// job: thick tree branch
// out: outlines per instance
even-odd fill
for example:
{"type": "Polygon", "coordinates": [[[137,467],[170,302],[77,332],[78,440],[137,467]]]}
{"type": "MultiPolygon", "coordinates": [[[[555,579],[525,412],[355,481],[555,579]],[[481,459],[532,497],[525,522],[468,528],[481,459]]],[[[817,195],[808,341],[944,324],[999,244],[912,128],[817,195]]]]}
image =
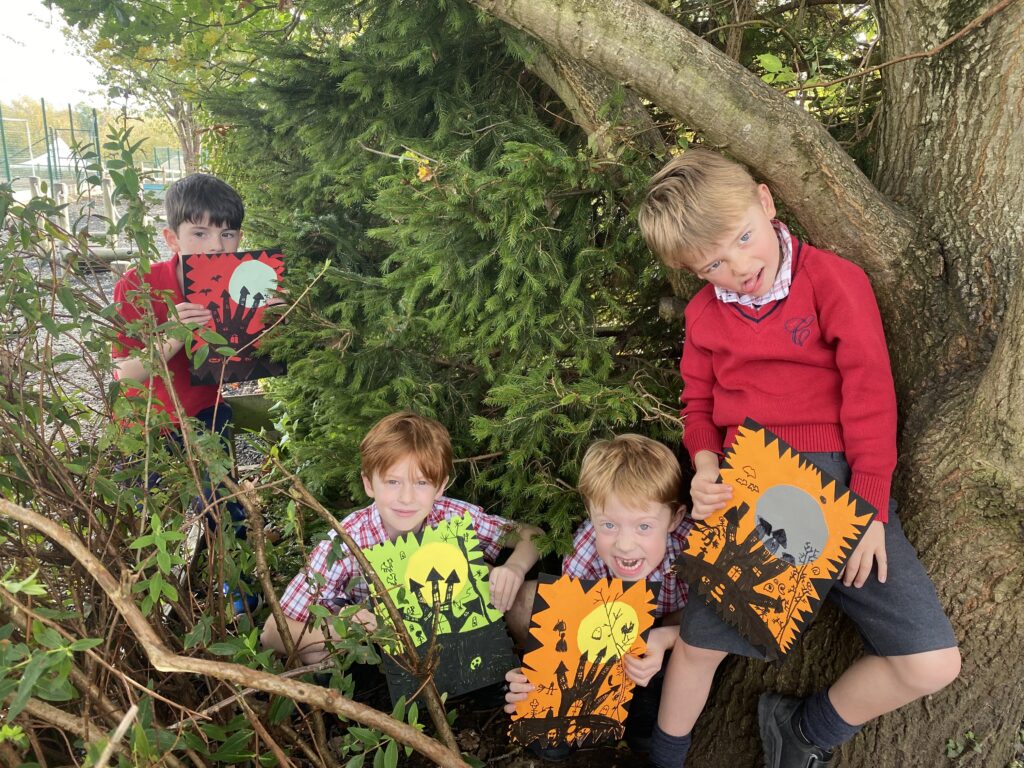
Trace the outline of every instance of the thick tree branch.
{"type": "Polygon", "coordinates": [[[665,146],[660,133],[636,93],[623,88],[625,101],[619,109],[617,124],[601,116],[601,110],[613,97],[618,86],[604,75],[583,62],[544,49],[539,45],[535,45],[533,55],[528,64],[529,68],[552,89],[571,112],[576,123],[586,132],[598,155],[609,155],[619,143],[638,145],[651,154],[660,155],[665,152],[665,146]]]}
{"type": "Polygon", "coordinates": [[[68,551],[94,578],[136,637],[153,667],[162,672],[192,674],[209,677],[292,699],[361,723],[411,747],[439,765],[454,768],[469,768],[461,757],[409,725],[399,722],[382,712],[346,698],[336,691],[298,681],[290,681],[269,673],[248,668],[242,665],[176,655],[166,646],[134,602],[129,581],[118,583],[97,557],[57,522],[6,500],[0,499],[0,514],[40,532],[68,551]]]}
{"type": "Polygon", "coordinates": [[[914,234],[910,219],[885,200],[872,186],[837,142],[808,114],[713,47],[655,9],[635,0],[594,0],[584,3],[561,0],[473,0],[474,4],[499,19],[538,38],[550,48],[580,60],[641,93],[688,124],[701,129],[711,143],[725,148],[769,183],[787,207],[796,213],[815,241],[836,249],[883,278],[892,278],[892,270],[914,234]]]}

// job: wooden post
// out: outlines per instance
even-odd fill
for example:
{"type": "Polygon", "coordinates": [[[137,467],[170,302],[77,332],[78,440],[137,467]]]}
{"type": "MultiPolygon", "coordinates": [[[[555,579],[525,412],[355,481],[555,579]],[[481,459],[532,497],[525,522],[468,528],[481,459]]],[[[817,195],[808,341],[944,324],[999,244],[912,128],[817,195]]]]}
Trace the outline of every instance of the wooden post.
{"type": "Polygon", "coordinates": [[[67,184],[63,182],[58,182],[55,186],[55,200],[58,206],[64,206],[60,213],[60,223],[63,229],[67,232],[71,233],[70,215],[67,184]]]}
{"type": "Polygon", "coordinates": [[[113,196],[114,188],[112,179],[108,176],[102,177],[102,191],[104,210],[104,214],[108,219],[112,225],[116,222],[117,212],[114,206],[113,196]]]}

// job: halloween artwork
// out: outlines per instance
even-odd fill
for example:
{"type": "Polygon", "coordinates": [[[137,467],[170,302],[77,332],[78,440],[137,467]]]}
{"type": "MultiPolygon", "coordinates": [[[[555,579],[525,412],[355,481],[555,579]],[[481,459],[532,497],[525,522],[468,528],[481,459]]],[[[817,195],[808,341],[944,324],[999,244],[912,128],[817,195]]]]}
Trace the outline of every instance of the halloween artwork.
{"type": "MultiPolygon", "coordinates": [[[[401,615],[413,642],[422,653],[435,633],[441,655],[433,676],[438,690],[453,696],[503,681],[505,673],[518,664],[500,611],[490,604],[488,571],[471,518],[468,514],[450,519],[419,533],[412,533],[365,550],[365,555],[382,580],[401,615]]],[[[420,683],[400,667],[392,657],[386,655],[384,666],[392,701],[403,695],[409,696],[420,688],[420,683]]],[[[390,621],[383,605],[375,601],[379,624],[390,627],[390,621]]]]}
{"type": "Polygon", "coordinates": [[[211,254],[182,255],[185,296],[187,301],[208,307],[214,317],[209,327],[225,339],[225,344],[209,346],[197,333],[193,343],[193,367],[191,379],[193,384],[215,384],[250,380],[281,375],[284,371],[284,366],[258,355],[259,338],[265,328],[263,316],[267,304],[274,296],[285,270],[282,253],[272,250],[211,254]],[[229,355],[220,351],[226,346],[237,354],[229,355]]]}
{"type": "Polygon", "coordinates": [[[537,741],[543,747],[565,744],[577,746],[622,738],[628,703],[633,695],[634,683],[626,676],[622,656],[645,653],[647,635],[653,624],[657,586],[642,581],[631,583],[617,579],[579,580],[566,576],[557,579],[542,574],[537,591],[522,670],[535,689],[526,700],[519,702],[509,730],[510,738],[526,746],[537,741]]]}
{"type": "Polygon", "coordinates": [[[680,574],[722,618],[733,625],[771,660],[788,653],[802,630],[813,620],[823,600],[873,518],[876,511],[837,480],[823,472],[778,437],[748,418],[727,453],[721,469],[721,481],[733,487],[732,507],[695,523],[684,552],[674,565],[680,574]]]}

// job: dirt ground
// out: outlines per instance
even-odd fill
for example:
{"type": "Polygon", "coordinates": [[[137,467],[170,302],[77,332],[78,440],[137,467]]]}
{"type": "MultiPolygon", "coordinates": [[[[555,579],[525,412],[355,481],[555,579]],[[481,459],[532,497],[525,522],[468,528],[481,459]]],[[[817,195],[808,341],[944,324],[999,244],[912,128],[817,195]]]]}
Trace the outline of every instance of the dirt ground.
{"type": "MultiPolygon", "coordinates": [[[[566,760],[556,763],[540,759],[518,745],[510,743],[507,733],[511,721],[499,706],[489,706],[468,696],[452,702],[452,706],[458,711],[458,717],[453,726],[453,730],[462,750],[485,762],[487,768],[550,768],[554,766],[564,766],[568,768],[643,768],[648,765],[645,756],[635,753],[623,742],[576,750],[566,760]]],[[[419,757],[414,757],[402,764],[414,768],[425,768],[434,764],[419,757]]]]}

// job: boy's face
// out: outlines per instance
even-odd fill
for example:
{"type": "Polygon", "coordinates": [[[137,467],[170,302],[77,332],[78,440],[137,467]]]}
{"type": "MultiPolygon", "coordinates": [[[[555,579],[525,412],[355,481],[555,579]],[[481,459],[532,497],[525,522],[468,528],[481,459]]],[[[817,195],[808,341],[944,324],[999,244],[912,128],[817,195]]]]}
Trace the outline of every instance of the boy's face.
{"type": "Polygon", "coordinates": [[[447,482],[447,477],[437,486],[424,476],[414,455],[410,454],[372,477],[362,474],[365,492],[376,502],[378,512],[391,541],[401,535],[419,530],[436,500],[440,498],[447,482]]]}
{"type": "Polygon", "coordinates": [[[763,296],[771,290],[778,274],[780,261],[780,244],[771,222],[776,211],[770,191],[764,184],[758,186],[757,200],[750,205],[738,219],[735,228],[699,256],[687,260],[686,265],[699,277],[720,288],[756,298],[763,296]]]}
{"type": "Polygon", "coordinates": [[[633,581],[645,578],[664,561],[668,534],[678,526],[684,513],[682,508],[674,509],[671,505],[652,500],[631,500],[627,502],[613,493],[605,501],[604,506],[590,510],[590,518],[596,533],[596,549],[598,555],[616,577],[626,580],[633,581]]]}
{"type": "Polygon", "coordinates": [[[223,225],[214,225],[205,217],[201,222],[184,222],[175,230],[166,227],[162,232],[168,245],[173,252],[181,255],[200,254],[215,254],[237,252],[242,230],[223,225]]]}

